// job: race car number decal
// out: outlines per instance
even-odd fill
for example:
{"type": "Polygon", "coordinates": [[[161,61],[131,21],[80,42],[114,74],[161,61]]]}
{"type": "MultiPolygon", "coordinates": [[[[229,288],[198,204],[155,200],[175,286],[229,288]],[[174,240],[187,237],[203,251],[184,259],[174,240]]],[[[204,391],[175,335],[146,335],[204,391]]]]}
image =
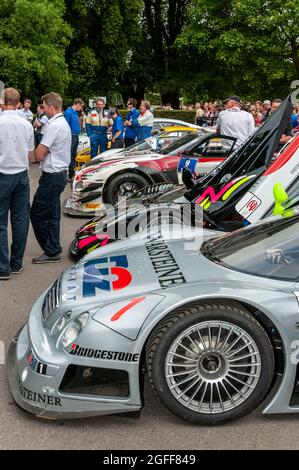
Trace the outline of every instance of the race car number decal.
{"type": "Polygon", "coordinates": [[[126,254],[119,256],[104,257],[99,259],[87,261],[84,265],[83,284],[83,297],[91,297],[96,295],[96,289],[100,289],[106,291],[114,291],[126,288],[132,282],[132,275],[128,269],[128,262],[126,254]]]}
{"type": "Polygon", "coordinates": [[[178,172],[182,172],[183,168],[187,168],[192,174],[194,174],[196,167],[197,162],[198,164],[198,159],[182,157],[178,165],[178,172]]]}
{"type": "Polygon", "coordinates": [[[31,349],[27,356],[27,361],[31,369],[37,373],[42,375],[46,375],[47,373],[47,365],[38,361],[31,349]]]}

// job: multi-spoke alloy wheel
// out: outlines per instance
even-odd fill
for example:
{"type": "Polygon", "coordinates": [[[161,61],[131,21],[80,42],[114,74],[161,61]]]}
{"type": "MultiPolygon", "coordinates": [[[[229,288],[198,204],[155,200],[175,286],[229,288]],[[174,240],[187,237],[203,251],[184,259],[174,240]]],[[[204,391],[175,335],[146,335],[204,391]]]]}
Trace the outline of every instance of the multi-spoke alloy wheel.
{"type": "Polygon", "coordinates": [[[140,189],[140,185],[135,181],[131,181],[129,180],[124,182],[117,187],[115,189],[114,196],[116,199],[126,197],[131,195],[135,192],[140,189]]]}
{"type": "Polygon", "coordinates": [[[131,195],[142,188],[148,185],[148,181],[140,174],[132,172],[127,172],[125,173],[115,174],[110,181],[109,180],[104,188],[104,196],[105,202],[113,205],[117,203],[120,199],[131,195]]]}
{"type": "Polygon", "coordinates": [[[273,376],[274,361],[271,343],[263,328],[243,307],[234,305],[205,304],[191,307],[167,317],[155,330],[150,338],[147,352],[149,373],[154,390],[161,400],[171,411],[189,421],[204,424],[216,424],[243,416],[256,407],[269,390],[273,376]]]}
{"type": "Polygon", "coordinates": [[[174,396],[180,403],[189,408],[202,413],[220,413],[236,407],[247,399],[257,385],[261,371],[261,361],[259,351],[254,341],[244,330],[226,322],[219,322],[209,321],[194,325],[180,335],[171,346],[166,359],[165,372],[168,386],[174,396]]]}

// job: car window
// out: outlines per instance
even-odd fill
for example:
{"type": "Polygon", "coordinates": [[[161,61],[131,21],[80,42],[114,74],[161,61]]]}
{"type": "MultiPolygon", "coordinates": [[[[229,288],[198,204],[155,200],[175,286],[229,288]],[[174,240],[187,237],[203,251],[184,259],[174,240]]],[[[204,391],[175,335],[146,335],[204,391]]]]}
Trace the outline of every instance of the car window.
{"type": "Polygon", "coordinates": [[[160,122],[154,122],[152,130],[152,134],[153,132],[157,132],[159,131],[161,127],[160,122]]]}
{"type": "Polygon", "coordinates": [[[172,137],[166,136],[168,137],[165,137],[158,139],[159,146],[163,149],[163,148],[167,147],[178,140],[178,137],[172,137]]]}
{"type": "Polygon", "coordinates": [[[177,140],[170,145],[165,148],[161,151],[162,154],[167,155],[167,154],[177,150],[178,149],[191,142],[201,138],[202,134],[201,132],[198,132],[194,133],[188,133],[181,138],[177,140]]]}
{"type": "Polygon", "coordinates": [[[280,218],[264,223],[260,223],[204,243],[201,250],[204,255],[213,261],[235,270],[254,275],[289,281],[294,281],[299,279],[299,240],[298,236],[299,226],[299,215],[286,219],[280,218]]]}
{"type": "Polygon", "coordinates": [[[221,137],[213,136],[197,144],[191,149],[188,150],[188,155],[197,157],[197,156],[213,158],[217,158],[222,157],[224,158],[229,155],[235,144],[235,139],[231,139],[228,137],[221,137]]]}
{"type": "Polygon", "coordinates": [[[160,123],[160,127],[170,127],[175,126],[178,124],[175,122],[160,122],[159,125],[160,123]]]}
{"type": "Polygon", "coordinates": [[[130,146],[123,150],[127,153],[136,152],[136,151],[151,150],[152,147],[149,144],[146,140],[145,140],[138,142],[130,146]]]}

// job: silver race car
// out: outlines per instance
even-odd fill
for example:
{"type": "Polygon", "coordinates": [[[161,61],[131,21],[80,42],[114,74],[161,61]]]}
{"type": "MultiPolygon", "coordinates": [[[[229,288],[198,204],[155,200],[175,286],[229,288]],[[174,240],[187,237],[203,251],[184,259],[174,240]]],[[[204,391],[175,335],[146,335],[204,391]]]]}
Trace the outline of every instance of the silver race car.
{"type": "Polygon", "coordinates": [[[299,413],[298,375],[299,341],[299,211],[294,216],[286,218],[276,217],[217,238],[214,232],[204,231],[204,241],[197,236],[203,232],[189,227],[185,234],[173,232],[172,240],[165,237],[162,229],[147,238],[140,235],[105,246],[86,256],[76,265],[66,270],[49,289],[34,304],[27,323],[12,342],[8,357],[9,383],[15,401],[22,408],[39,417],[50,418],[69,418],[139,411],[143,405],[143,388],[144,372],[148,373],[155,394],[170,411],[184,420],[198,424],[215,425],[240,418],[253,410],[267,397],[262,413],[299,413]]]}

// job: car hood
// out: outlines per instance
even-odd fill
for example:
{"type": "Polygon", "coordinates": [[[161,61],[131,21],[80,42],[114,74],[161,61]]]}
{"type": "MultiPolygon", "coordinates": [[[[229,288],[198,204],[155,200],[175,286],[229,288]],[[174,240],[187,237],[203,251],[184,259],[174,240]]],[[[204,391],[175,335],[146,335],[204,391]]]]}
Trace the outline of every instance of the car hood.
{"type": "Polygon", "coordinates": [[[199,250],[203,241],[216,236],[217,232],[187,228],[182,231],[181,227],[177,227],[177,233],[174,229],[172,238],[168,237],[163,231],[152,232],[150,238],[138,235],[94,251],[85,257],[76,265],[64,272],[61,284],[62,301],[70,304],[70,308],[77,303],[92,304],[106,303],[119,299],[167,289],[179,285],[203,280],[203,271],[200,267],[201,263],[200,259],[204,259],[206,264],[212,264],[201,255],[199,250]]]}
{"type": "Polygon", "coordinates": [[[110,166],[114,164],[116,165],[121,162],[126,164],[147,160],[161,158],[164,156],[157,153],[150,151],[144,151],[142,152],[130,153],[130,155],[126,154],[127,153],[120,152],[108,157],[109,158],[104,158],[100,160],[96,160],[95,162],[91,161],[89,165],[87,165],[81,170],[76,173],[76,180],[80,179],[84,175],[93,172],[99,171],[103,169],[108,165],[110,166]]]}
{"type": "Polygon", "coordinates": [[[107,155],[103,156],[105,155],[98,156],[91,160],[86,167],[87,168],[91,166],[96,166],[102,164],[103,164],[117,160],[127,159],[139,157],[142,157],[150,155],[161,155],[158,153],[156,153],[149,149],[147,150],[142,150],[130,151],[130,152],[124,149],[119,151],[117,150],[119,149],[114,149],[115,151],[111,153],[108,150],[107,155]]]}

